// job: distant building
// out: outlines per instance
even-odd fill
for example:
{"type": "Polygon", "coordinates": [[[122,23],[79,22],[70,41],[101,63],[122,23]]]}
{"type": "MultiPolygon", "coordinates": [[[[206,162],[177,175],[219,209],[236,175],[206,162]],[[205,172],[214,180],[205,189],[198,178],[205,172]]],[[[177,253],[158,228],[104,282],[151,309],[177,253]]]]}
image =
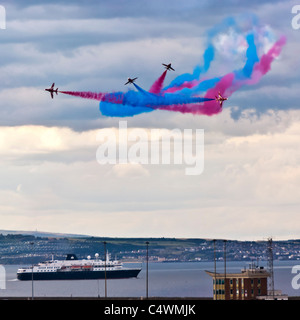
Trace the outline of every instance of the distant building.
{"type": "Polygon", "coordinates": [[[270,274],[262,267],[251,267],[251,268],[242,270],[241,273],[218,273],[207,271],[205,272],[213,278],[213,300],[249,300],[256,299],[261,296],[264,297],[268,295],[268,289],[267,280],[270,274]]]}

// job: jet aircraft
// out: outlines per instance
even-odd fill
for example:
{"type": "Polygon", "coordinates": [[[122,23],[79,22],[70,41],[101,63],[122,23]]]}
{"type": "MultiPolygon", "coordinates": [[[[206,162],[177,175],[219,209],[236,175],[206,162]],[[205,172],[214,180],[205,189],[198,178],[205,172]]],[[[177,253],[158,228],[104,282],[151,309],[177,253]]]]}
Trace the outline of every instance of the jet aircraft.
{"type": "Polygon", "coordinates": [[[58,95],[58,88],[56,89],[54,89],[55,83],[53,83],[51,87],[52,88],[46,89],[44,90],[50,92],[51,96],[52,100],[53,98],[53,93],[57,93],[55,94],[58,95]]]}
{"type": "Polygon", "coordinates": [[[176,71],[171,67],[171,63],[167,64],[162,64],[167,70],[171,70],[176,71]]]}
{"type": "Polygon", "coordinates": [[[130,78],[128,78],[128,81],[124,84],[126,85],[130,83],[133,84],[136,79],[137,79],[137,77],[132,79],[130,78]]]}
{"type": "Polygon", "coordinates": [[[216,97],[215,95],[215,100],[219,102],[222,109],[223,102],[229,99],[228,98],[224,98],[221,94],[220,91],[216,97]]]}

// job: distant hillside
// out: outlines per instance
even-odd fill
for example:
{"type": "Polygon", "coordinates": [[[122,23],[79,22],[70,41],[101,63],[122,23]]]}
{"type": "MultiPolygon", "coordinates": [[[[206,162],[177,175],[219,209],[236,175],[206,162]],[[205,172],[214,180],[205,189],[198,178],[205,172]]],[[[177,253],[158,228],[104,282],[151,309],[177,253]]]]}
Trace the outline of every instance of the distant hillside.
{"type": "Polygon", "coordinates": [[[11,234],[16,235],[16,234],[27,235],[31,235],[37,237],[56,238],[77,237],[75,238],[88,237],[90,236],[86,235],[71,234],[63,233],[54,233],[39,231],[34,231],[6,230],[0,230],[0,234],[5,235],[11,234]]]}
{"type": "MultiPolygon", "coordinates": [[[[52,255],[57,259],[64,259],[67,253],[74,253],[80,258],[85,258],[89,255],[94,256],[97,252],[102,258],[104,255],[104,240],[107,244],[106,247],[112,257],[122,261],[133,262],[137,261],[142,262],[146,260],[146,242],[149,242],[149,262],[190,262],[213,261],[215,256],[221,262],[224,258],[224,240],[216,240],[215,246],[212,239],[178,238],[128,238],[98,237],[56,233],[0,230],[0,264],[29,264],[51,259],[52,255]]],[[[226,260],[231,261],[266,261],[268,256],[267,252],[268,244],[266,241],[245,241],[227,240],[226,245],[226,260]]],[[[300,260],[300,240],[289,240],[285,241],[273,241],[273,252],[274,260],[300,260]]]]}

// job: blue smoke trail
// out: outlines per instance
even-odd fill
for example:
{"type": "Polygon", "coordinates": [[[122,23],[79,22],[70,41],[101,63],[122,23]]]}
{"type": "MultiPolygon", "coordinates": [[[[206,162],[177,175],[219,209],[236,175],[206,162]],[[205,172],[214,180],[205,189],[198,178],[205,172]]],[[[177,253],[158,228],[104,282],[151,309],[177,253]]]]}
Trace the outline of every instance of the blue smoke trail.
{"type": "Polygon", "coordinates": [[[103,101],[101,101],[99,106],[101,114],[105,116],[114,117],[132,117],[139,114],[146,113],[153,111],[154,109],[146,107],[136,107],[128,105],[122,104],[116,104],[110,103],[103,101]]]}
{"type": "MultiPolygon", "coordinates": [[[[100,93],[84,92],[60,92],[84,98],[95,99],[101,102],[99,107],[102,114],[106,116],[119,117],[125,117],[153,111],[153,110],[160,109],[211,115],[222,111],[216,103],[208,102],[221,90],[223,94],[231,95],[236,90],[245,84],[253,84],[258,82],[260,78],[270,70],[271,63],[275,57],[279,55],[282,48],[285,43],[285,38],[281,39],[275,43],[268,53],[263,55],[259,58],[257,48],[263,47],[266,37],[270,42],[270,37],[273,36],[269,31],[256,27],[257,22],[255,17],[251,16],[251,19],[240,21],[240,25],[235,18],[227,18],[220,24],[213,28],[207,33],[208,39],[208,45],[203,55],[203,66],[199,65],[195,67],[192,74],[185,74],[181,75],[171,82],[171,84],[165,88],[150,92],[143,89],[134,83],[135,89],[127,92],[100,93]],[[208,71],[215,58],[216,48],[212,45],[215,43],[214,38],[230,27],[234,30],[233,36],[237,37],[240,46],[241,34],[244,36],[248,46],[246,51],[244,66],[240,69],[234,70],[224,75],[200,81],[201,75],[208,71]],[[198,97],[199,93],[205,93],[205,98],[198,97]]],[[[235,48],[229,54],[241,52],[235,48]]],[[[225,42],[225,50],[229,49],[225,42]]],[[[242,43],[242,49],[244,49],[244,43],[242,43]]]]}
{"type": "Polygon", "coordinates": [[[172,87],[178,87],[184,83],[185,82],[187,82],[199,79],[201,74],[207,72],[210,66],[210,65],[214,58],[214,47],[210,44],[205,51],[203,57],[204,61],[204,65],[202,66],[196,66],[194,69],[192,74],[187,73],[179,76],[172,81],[168,86],[163,89],[166,90],[172,87]]]}
{"type": "Polygon", "coordinates": [[[163,94],[159,95],[150,93],[140,87],[134,83],[133,84],[138,91],[130,90],[124,94],[123,93],[122,103],[114,103],[113,97],[109,94],[104,97],[103,101],[100,102],[100,110],[103,115],[116,116],[124,117],[131,116],[145,112],[149,112],[156,109],[162,109],[165,107],[182,105],[191,104],[198,104],[206,101],[210,101],[215,100],[210,98],[196,97],[190,97],[185,95],[179,94],[163,94]]]}
{"type": "Polygon", "coordinates": [[[185,95],[179,94],[163,94],[159,95],[150,93],[146,91],[134,83],[134,85],[138,91],[138,92],[131,90],[124,94],[123,101],[123,105],[129,105],[135,107],[145,107],[154,109],[161,108],[165,106],[180,105],[195,103],[200,103],[202,102],[214,100],[210,98],[196,97],[190,97],[185,95]]]}
{"type": "MultiPolygon", "coordinates": [[[[236,80],[240,80],[246,77],[246,78],[250,78],[251,77],[254,65],[259,61],[259,58],[257,54],[257,51],[255,43],[255,37],[253,33],[251,33],[246,36],[247,44],[248,42],[248,47],[246,53],[246,62],[243,68],[239,70],[234,71],[236,80]]],[[[201,82],[196,86],[192,88],[186,88],[180,91],[182,93],[186,94],[206,92],[209,89],[213,87],[220,81],[222,77],[215,77],[217,78],[209,79],[205,80],[201,82]]]]}
{"type": "Polygon", "coordinates": [[[243,69],[242,70],[243,75],[248,78],[251,76],[253,69],[255,63],[259,61],[259,58],[257,54],[257,51],[254,39],[254,34],[250,33],[252,34],[248,34],[246,38],[248,44],[248,48],[246,53],[247,61],[243,69]]]}

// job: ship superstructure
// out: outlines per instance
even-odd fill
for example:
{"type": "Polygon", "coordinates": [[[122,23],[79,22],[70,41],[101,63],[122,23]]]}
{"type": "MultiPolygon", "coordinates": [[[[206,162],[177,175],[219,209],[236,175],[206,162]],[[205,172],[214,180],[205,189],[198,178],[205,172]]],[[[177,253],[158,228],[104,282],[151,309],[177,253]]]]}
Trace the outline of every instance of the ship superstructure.
{"type": "Polygon", "coordinates": [[[32,266],[19,268],[17,272],[17,278],[20,280],[60,280],[105,279],[105,278],[109,279],[128,278],[137,277],[141,270],[141,268],[126,268],[123,264],[116,260],[110,260],[110,256],[108,253],[105,260],[99,259],[99,254],[95,254],[95,258],[93,259],[89,256],[85,259],[78,259],[75,254],[68,254],[65,260],[54,260],[54,259],[36,264],[32,266]]]}

